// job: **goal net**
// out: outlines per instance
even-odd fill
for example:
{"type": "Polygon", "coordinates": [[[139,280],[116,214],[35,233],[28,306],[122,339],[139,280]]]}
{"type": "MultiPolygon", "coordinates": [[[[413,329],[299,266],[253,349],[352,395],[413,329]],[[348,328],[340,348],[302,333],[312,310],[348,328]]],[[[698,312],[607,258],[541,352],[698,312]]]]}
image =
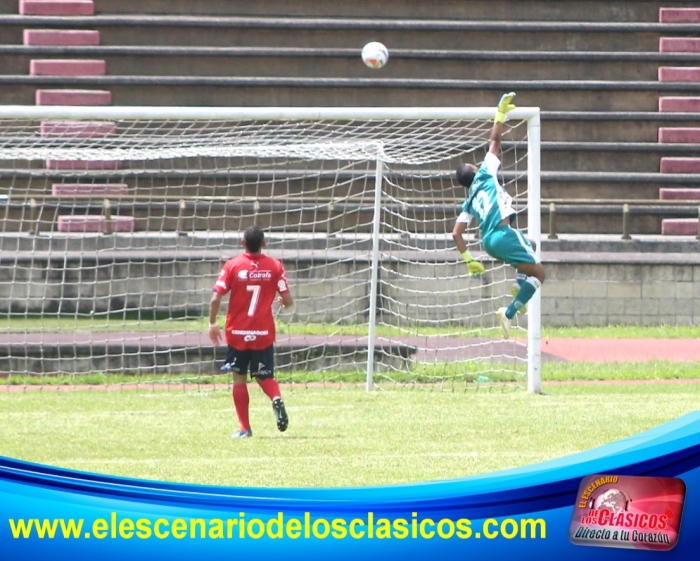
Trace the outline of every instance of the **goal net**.
{"type": "MultiPolygon", "coordinates": [[[[223,262],[241,252],[240,241],[244,228],[256,223],[267,233],[266,253],[283,261],[297,305],[290,311],[277,311],[276,369],[279,380],[300,383],[415,384],[454,388],[517,386],[539,391],[539,294],[529,304],[527,314],[517,316],[512,339],[502,341],[495,311],[510,301],[515,269],[490,259],[481,248],[475,223],[466,236],[470,251],[487,265],[484,277],[471,279],[450,235],[466,191],[452,179],[459,162],[481,163],[487,150],[494,108],[286,108],[30,107],[0,107],[0,212],[3,216],[0,244],[0,371],[16,381],[97,375],[117,380],[121,376],[196,378],[218,374],[226,351],[209,343],[207,310],[212,287],[223,262]]],[[[539,109],[518,107],[504,126],[500,180],[514,198],[519,227],[539,243],[539,109]]]]}

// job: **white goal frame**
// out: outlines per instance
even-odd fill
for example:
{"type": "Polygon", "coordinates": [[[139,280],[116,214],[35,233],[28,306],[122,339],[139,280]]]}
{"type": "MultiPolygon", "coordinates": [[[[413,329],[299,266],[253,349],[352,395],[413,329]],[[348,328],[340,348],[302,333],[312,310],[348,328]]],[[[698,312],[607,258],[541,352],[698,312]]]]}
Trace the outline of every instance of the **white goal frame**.
{"type": "MultiPolygon", "coordinates": [[[[470,119],[489,120],[493,118],[495,108],[481,107],[358,107],[352,108],[330,107],[307,107],[291,108],[269,107],[134,107],[40,106],[0,106],[0,119],[35,119],[118,120],[122,119],[173,120],[287,120],[353,120],[470,119]]],[[[520,107],[508,113],[509,120],[527,121],[527,204],[528,236],[538,244],[536,250],[539,257],[541,247],[540,188],[540,109],[536,107],[520,107]]],[[[379,211],[381,207],[382,179],[382,158],[377,158],[376,165],[373,231],[372,238],[370,302],[367,372],[366,385],[368,391],[372,390],[374,383],[374,354],[378,281],[379,241],[379,211]]],[[[528,306],[527,391],[533,393],[541,393],[541,291],[537,291],[528,306]]]]}

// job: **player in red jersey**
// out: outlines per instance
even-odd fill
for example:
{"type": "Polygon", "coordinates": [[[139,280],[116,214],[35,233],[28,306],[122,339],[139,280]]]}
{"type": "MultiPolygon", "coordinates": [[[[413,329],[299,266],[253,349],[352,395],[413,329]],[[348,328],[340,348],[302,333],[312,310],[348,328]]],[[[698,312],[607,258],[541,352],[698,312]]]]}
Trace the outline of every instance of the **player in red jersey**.
{"type": "Polygon", "coordinates": [[[238,438],[253,437],[249,419],[249,396],[247,386],[248,371],[272,402],[278,429],[283,432],[288,427],[288,417],[278,384],[274,377],[274,357],[275,325],[272,306],[279,293],[278,300],[284,308],[292,307],[294,301],[288,286],[285,269],[280,261],[263,254],[262,250],[266,245],[263,231],[256,225],[246,229],[241,244],[245,249],[244,253],[227,261],[223,267],[214,286],[209,308],[209,337],[215,345],[221,344],[224,338],[216,321],[224,294],[230,293],[225,333],[229,350],[223,370],[230,370],[233,374],[233,401],[240,425],[240,430],[232,436],[238,438]]]}

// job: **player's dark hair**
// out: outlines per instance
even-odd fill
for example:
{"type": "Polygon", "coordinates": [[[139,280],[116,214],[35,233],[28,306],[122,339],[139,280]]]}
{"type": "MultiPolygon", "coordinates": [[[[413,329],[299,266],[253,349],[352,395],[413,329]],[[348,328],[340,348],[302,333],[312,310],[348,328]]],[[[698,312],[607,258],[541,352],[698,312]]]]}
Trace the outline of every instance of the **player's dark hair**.
{"type": "Polygon", "coordinates": [[[457,168],[455,173],[457,182],[461,185],[468,188],[471,184],[475,176],[475,173],[472,167],[466,164],[460,164],[457,168]]]}
{"type": "Polygon", "coordinates": [[[244,233],[244,239],[246,248],[249,253],[258,253],[261,251],[264,240],[264,232],[259,226],[254,225],[247,228],[244,233]]]}

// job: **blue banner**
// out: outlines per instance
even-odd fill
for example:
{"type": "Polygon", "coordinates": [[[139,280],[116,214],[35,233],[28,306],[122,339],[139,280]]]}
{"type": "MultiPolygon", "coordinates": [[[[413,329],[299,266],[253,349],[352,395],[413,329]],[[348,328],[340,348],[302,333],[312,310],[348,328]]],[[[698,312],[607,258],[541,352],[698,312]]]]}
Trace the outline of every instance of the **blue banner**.
{"type": "Polygon", "coordinates": [[[157,558],[221,560],[247,556],[313,560],[490,558],[528,560],[550,555],[568,559],[639,559],[660,556],[666,559],[695,559],[700,548],[700,535],[695,529],[700,522],[700,412],[695,412],[636,436],[582,453],[528,467],[454,480],[380,487],[311,489],[242,488],[191,485],[119,478],[55,468],[0,457],[0,541],[3,560],[59,559],[68,558],[132,561],[157,558]],[[636,500],[642,490],[653,495],[654,484],[674,495],[663,499],[672,506],[657,513],[644,511],[659,503],[659,497],[636,500]],[[620,484],[632,486],[634,510],[629,510],[630,497],[620,484]],[[671,539],[665,538],[661,523],[674,527],[671,539]],[[628,542],[619,547],[615,524],[620,524],[620,537],[628,542]],[[624,512],[616,513],[615,497],[621,498],[624,512]],[[628,475],[662,479],[630,479],[628,475]],[[649,531],[648,520],[654,520],[654,531],[649,531]]]}

